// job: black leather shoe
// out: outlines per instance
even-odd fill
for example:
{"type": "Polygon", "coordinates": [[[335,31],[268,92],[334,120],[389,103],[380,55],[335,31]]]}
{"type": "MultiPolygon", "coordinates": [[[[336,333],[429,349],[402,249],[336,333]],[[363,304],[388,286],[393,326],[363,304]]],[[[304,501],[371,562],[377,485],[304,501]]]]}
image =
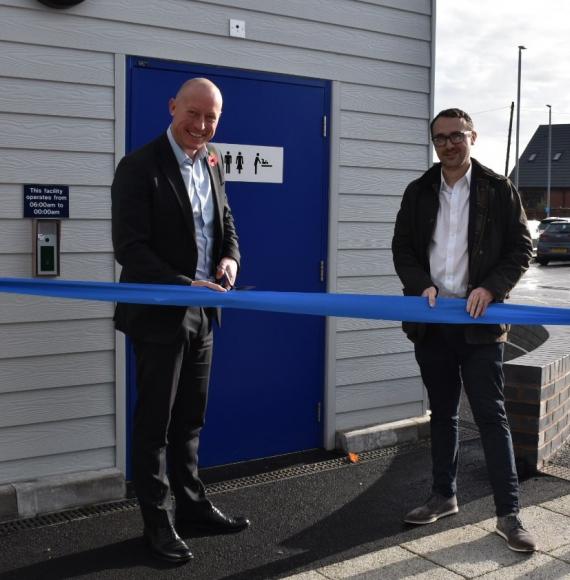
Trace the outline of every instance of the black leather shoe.
{"type": "Polygon", "coordinates": [[[250,522],[247,518],[240,516],[233,517],[225,515],[216,506],[212,506],[208,511],[198,516],[194,515],[187,515],[180,513],[176,513],[176,524],[179,525],[201,531],[218,534],[235,533],[243,530],[250,526],[250,522]]]}
{"type": "Polygon", "coordinates": [[[178,535],[172,526],[164,526],[152,528],[150,527],[145,527],[144,532],[144,538],[152,554],[156,557],[174,563],[179,563],[186,562],[194,557],[187,545],[178,535]]]}

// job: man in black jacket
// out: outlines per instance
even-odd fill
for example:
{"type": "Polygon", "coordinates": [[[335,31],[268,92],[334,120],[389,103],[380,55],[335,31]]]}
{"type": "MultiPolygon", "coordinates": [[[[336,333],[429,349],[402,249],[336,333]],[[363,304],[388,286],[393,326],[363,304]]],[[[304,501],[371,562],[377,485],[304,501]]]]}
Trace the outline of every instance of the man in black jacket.
{"type": "MultiPolygon", "coordinates": [[[[237,233],[224,188],[222,161],[209,142],[214,135],[222,111],[222,95],[210,80],[198,78],[187,81],[168,103],[172,121],[165,134],[120,160],[112,186],[112,234],[116,260],[122,265],[121,282],[189,285],[200,286],[223,292],[234,284],[240,261],[237,233]]],[[[129,336],[135,350],[138,397],[133,430],[133,477],[144,523],[144,536],[153,555],[169,561],[183,562],[193,558],[190,550],[174,529],[171,511],[171,489],[176,501],[176,527],[186,524],[217,533],[238,532],[250,524],[245,518],[227,516],[210,503],[198,474],[198,447],[200,431],[204,423],[213,344],[212,320],[217,314],[212,308],[118,304],[115,315],[115,327],[129,336]]]]}
{"type": "MultiPolygon", "coordinates": [[[[395,268],[403,284],[404,294],[426,297],[430,307],[437,307],[437,297],[466,298],[466,310],[473,319],[483,316],[490,303],[503,301],[528,267],[532,252],[532,244],[519,194],[509,180],[483,166],[469,155],[478,135],[468,114],[458,109],[448,109],[439,113],[431,123],[431,137],[440,162],[407,187],[397,218],[392,245],[395,268]]],[[[458,417],[461,388],[463,384],[480,432],[496,507],[497,533],[507,540],[510,549],[525,552],[535,551],[535,543],[530,533],[523,527],[519,517],[519,489],[511,436],[504,406],[503,351],[508,329],[507,325],[484,325],[423,324],[404,322],[402,327],[415,345],[415,354],[429,398],[431,411],[431,440],[433,471],[432,495],[425,504],[409,512],[404,518],[407,523],[426,524],[457,512],[456,483],[458,456],[458,417]]]]}

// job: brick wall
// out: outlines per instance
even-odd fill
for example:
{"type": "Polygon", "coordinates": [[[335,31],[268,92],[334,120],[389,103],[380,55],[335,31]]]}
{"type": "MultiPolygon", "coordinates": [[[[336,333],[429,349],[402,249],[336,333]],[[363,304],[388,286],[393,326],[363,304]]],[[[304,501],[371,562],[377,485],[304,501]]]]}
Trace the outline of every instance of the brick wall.
{"type": "Polygon", "coordinates": [[[561,326],[537,327],[521,327],[514,328],[510,336],[510,341],[529,352],[511,360],[504,365],[506,406],[512,433],[515,452],[519,469],[532,472],[541,468],[544,463],[570,436],[570,329],[561,326]],[[548,333],[548,338],[531,351],[532,344],[542,336],[539,328],[548,333]]]}

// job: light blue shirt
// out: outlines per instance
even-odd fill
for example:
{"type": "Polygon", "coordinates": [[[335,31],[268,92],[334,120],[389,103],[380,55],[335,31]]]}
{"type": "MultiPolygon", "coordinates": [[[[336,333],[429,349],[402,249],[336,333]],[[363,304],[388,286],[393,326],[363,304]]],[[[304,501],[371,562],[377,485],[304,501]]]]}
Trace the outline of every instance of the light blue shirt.
{"type": "Polygon", "coordinates": [[[210,181],[206,158],[208,154],[206,147],[199,151],[193,161],[176,142],[169,127],[167,131],[168,138],[179,165],[182,176],[188,192],[193,214],[198,254],[198,258],[195,279],[200,280],[212,280],[214,276],[212,258],[214,239],[214,224],[215,212],[212,187],[210,181]]]}

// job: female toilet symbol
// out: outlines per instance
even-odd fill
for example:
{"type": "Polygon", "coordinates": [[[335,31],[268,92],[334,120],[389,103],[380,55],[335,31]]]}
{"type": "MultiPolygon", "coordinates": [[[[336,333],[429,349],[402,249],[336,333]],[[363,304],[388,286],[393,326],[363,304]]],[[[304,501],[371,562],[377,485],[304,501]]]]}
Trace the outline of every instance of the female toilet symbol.
{"type": "Polygon", "coordinates": [[[236,158],[236,166],[238,173],[241,173],[243,166],[244,159],[240,151],[237,155],[236,158]]]}

